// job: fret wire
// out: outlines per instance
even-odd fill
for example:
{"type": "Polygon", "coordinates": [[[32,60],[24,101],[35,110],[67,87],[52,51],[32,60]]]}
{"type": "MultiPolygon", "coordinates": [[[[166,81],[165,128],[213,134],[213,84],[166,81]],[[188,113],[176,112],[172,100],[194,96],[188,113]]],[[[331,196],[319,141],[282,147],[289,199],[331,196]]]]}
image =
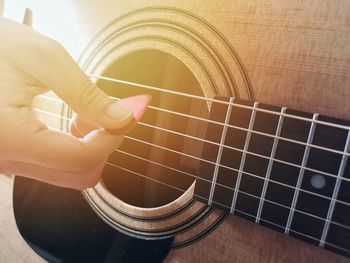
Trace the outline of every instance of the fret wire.
{"type": "MultiPolygon", "coordinates": [[[[185,174],[197,180],[197,179],[211,183],[211,181],[207,179],[203,178],[200,177],[172,167],[144,158],[137,155],[132,154],[128,152],[117,149],[114,151],[123,154],[128,155],[141,160],[172,170],[181,173],[185,174]]],[[[262,199],[265,201],[284,208],[289,209],[291,208],[287,206],[277,202],[267,199],[264,197],[255,196],[255,195],[239,190],[239,192],[250,196],[257,199],[262,199]]],[[[297,211],[306,215],[319,219],[326,221],[327,219],[318,216],[310,213],[305,212],[301,210],[295,209],[295,211],[297,211]]],[[[346,226],[336,222],[331,221],[331,223],[333,223],[350,230],[350,226],[346,226]]],[[[229,190],[234,190],[234,188],[223,185],[219,183],[216,184],[218,185],[229,190]]],[[[218,204],[222,205],[223,204],[217,203],[218,204]]],[[[200,197],[203,198],[205,197],[200,197]]],[[[214,202],[213,200],[212,203],[214,202]]],[[[255,222],[258,223],[260,222],[255,222]]]]}
{"type": "MultiPolygon", "coordinates": [[[[262,199],[263,199],[264,202],[270,203],[280,207],[287,208],[285,209],[291,210],[292,208],[277,202],[264,198],[239,190],[239,193],[246,195],[259,200],[262,199]]],[[[326,222],[328,220],[326,219],[321,217],[295,208],[293,210],[302,214],[318,219],[326,222]]],[[[346,229],[350,230],[350,226],[343,225],[343,224],[332,221],[330,221],[330,222],[346,229]]],[[[257,223],[259,222],[254,221],[257,223]]]]}
{"type": "MultiPolygon", "coordinates": [[[[229,102],[204,97],[196,95],[189,94],[166,89],[159,88],[148,85],[141,84],[132,82],[105,77],[92,74],[85,74],[92,78],[105,80],[122,84],[153,90],[171,94],[181,96],[197,99],[202,100],[209,102],[213,102],[222,104],[229,105],[229,102]]],[[[300,120],[308,122],[316,122],[314,123],[347,130],[350,130],[350,126],[340,125],[318,120],[314,121],[310,119],[303,117],[293,115],[289,114],[282,114],[282,116],[286,117],[300,120]]],[[[281,115],[281,113],[269,110],[264,109],[260,108],[256,111],[268,113],[275,115],[281,115]]],[[[251,110],[254,108],[253,107],[240,104],[237,104],[237,108],[238,107],[251,110]]]]}
{"type": "MultiPolygon", "coordinates": [[[[173,188],[179,191],[184,192],[186,192],[185,191],[179,188],[173,186],[148,177],[146,176],[141,176],[146,179],[155,181],[156,182],[171,188],[173,188]]],[[[345,248],[336,245],[329,242],[325,242],[323,243],[333,247],[334,247],[349,253],[350,251],[345,248]]],[[[302,236],[304,236],[310,238],[319,242],[320,240],[311,236],[302,233],[294,230],[290,230],[289,233],[291,232],[296,233],[302,236]]],[[[282,226],[264,219],[259,220],[276,226],[281,228],[285,228],[282,226]]],[[[245,212],[238,210],[240,209],[234,209],[238,212],[249,216],[253,218],[255,218],[255,216],[245,212]]],[[[319,217],[296,209],[295,210],[306,215],[314,217],[319,218],[319,217]]],[[[330,221],[332,223],[348,229],[349,227],[346,226],[338,223],[330,221]]],[[[212,203],[228,208],[230,208],[230,207],[223,204],[218,203],[214,201],[212,203]]],[[[284,205],[265,199],[268,202],[274,203],[274,204],[285,207],[284,205]]],[[[61,130],[50,127],[49,128],[51,129],[59,132],[63,132],[61,130]]],[[[107,164],[111,165],[117,168],[122,168],[120,167],[115,165],[107,162],[107,164]]],[[[136,173],[136,172],[125,169],[134,174],[136,173]]],[[[193,195],[196,196],[200,198],[204,198],[195,194],[193,195]]],[[[245,194],[248,194],[241,191],[239,191],[245,194]]],[[[327,218],[325,221],[327,222],[327,218]]],[[[258,198],[260,197],[255,197],[258,198]]]]}
{"type": "MultiPolygon", "coordinates": [[[[328,200],[332,200],[330,197],[321,195],[301,188],[297,188],[290,185],[286,184],[270,179],[268,179],[268,182],[270,182],[296,190],[307,193],[311,195],[317,196],[328,200]]],[[[187,174],[187,175],[191,176],[196,179],[197,179],[211,183],[211,181],[183,171],[182,172],[187,174]]],[[[265,180],[259,176],[246,172],[243,173],[256,178],[261,180],[265,180]]],[[[229,187],[218,183],[216,184],[229,190],[235,191],[233,190],[236,188],[229,187]]],[[[337,202],[350,207],[350,204],[342,201],[340,200],[334,200],[337,202]]],[[[166,150],[167,148],[146,142],[143,143],[145,143],[155,147],[163,148],[166,150]]],[[[238,169],[230,168],[232,167],[222,166],[225,168],[236,172],[240,171],[238,169]]],[[[127,139],[133,140],[141,142],[143,141],[130,137],[126,136],[127,139]]],[[[150,160],[134,155],[134,157],[150,161],[150,160]]],[[[167,168],[176,169],[171,167],[167,166],[165,167],[167,168]]],[[[176,153],[181,154],[181,152],[179,152],[173,151],[176,153]]],[[[201,159],[198,160],[206,161],[207,160],[201,159]]],[[[154,162],[155,164],[159,164],[160,163],[154,162]]],[[[212,162],[213,166],[216,163],[212,162]]],[[[115,151],[121,151],[117,149],[116,149],[115,151]]],[[[182,170],[177,170],[180,171],[182,170]]]]}
{"type": "MultiPolygon", "coordinates": [[[[295,230],[290,230],[290,232],[292,232],[302,236],[307,237],[316,241],[319,242],[320,240],[316,238],[303,233],[299,232],[295,230]]],[[[350,250],[347,249],[336,245],[329,242],[326,242],[326,244],[333,247],[341,250],[347,253],[350,253],[350,250]]],[[[264,219],[259,220],[262,221],[280,228],[284,229],[284,226],[274,223],[264,219]]],[[[236,211],[250,217],[254,219],[255,217],[255,216],[249,213],[242,211],[238,209],[236,209],[236,211]]],[[[228,206],[222,205],[225,206],[226,208],[230,208],[228,206]]],[[[212,201],[214,202],[212,203],[218,203],[216,202],[212,201]]],[[[218,205],[220,205],[219,203],[218,205]]]]}
{"type": "MultiPolygon", "coordinates": [[[[283,137],[279,136],[272,135],[267,133],[251,130],[252,133],[272,138],[276,138],[284,141],[293,143],[304,146],[309,146],[313,148],[322,150],[338,154],[350,156],[350,153],[348,153],[333,149],[317,145],[309,144],[308,143],[283,137]]],[[[147,109],[148,108],[155,110],[173,114],[193,119],[210,123],[218,125],[223,126],[224,124],[220,122],[204,118],[179,112],[173,111],[158,107],[148,105],[147,109]]],[[[49,97],[44,96],[46,95],[38,95],[38,97],[45,98],[57,102],[62,103],[66,105],[64,101],[55,98],[49,97]]],[[[227,127],[237,129],[243,131],[248,131],[248,129],[230,124],[227,124],[227,127]]],[[[155,126],[151,126],[147,124],[149,126],[158,129],[162,129],[165,131],[171,132],[175,132],[170,130],[155,126]]],[[[112,99],[117,100],[121,100],[121,98],[109,96],[112,99]]],[[[212,141],[204,140],[209,143],[218,144],[218,143],[212,141]]],[[[287,114],[280,114],[280,116],[285,117],[287,114]]],[[[178,133],[180,135],[186,136],[186,134],[178,133]]],[[[145,124],[141,122],[137,123],[145,124]]],[[[224,147],[230,147],[225,145],[224,147]]],[[[241,104],[236,104],[239,105],[241,104]]],[[[200,138],[195,138],[198,139],[200,138]]]]}
{"type": "MultiPolygon", "coordinates": [[[[185,174],[197,180],[201,180],[206,182],[211,183],[211,181],[207,179],[203,178],[200,177],[190,173],[188,173],[182,170],[179,170],[175,168],[166,165],[160,164],[162,163],[157,162],[135,155],[128,152],[117,149],[114,151],[123,154],[128,155],[141,160],[172,170],[181,173],[185,174]]],[[[291,208],[287,206],[277,202],[267,199],[264,197],[255,196],[255,195],[239,190],[239,192],[250,196],[257,199],[262,199],[265,201],[287,209],[291,208]]],[[[326,220],[316,215],[315,215],[296,209],[295,210],[297,211],[306,215],[308,215],[322,220],[326,220]]],[[[227,189],[230,190],[234,191],[234,188],[217,183],[217,185],[227,189]]],[[[339,223],[333,222],[331,223],[337,224],[341,226],[350,230],[350,227],[348,227],[339,223]]],[[[214,202],[213,200],[212,203],[214,202]]]]}
{"type": "MultiPolygon", "coordinates": [[[[272,171],[273,161],[272,159],[275,158],[278,142],[277,136],[279,136],[281,132],[283,124],[284,117],[280,115],[278,122],[277,128],[275,133],[276,137],[274,139],[269,161],[265,178],[261,195],[262,199],[260,199],[257,215],[255,222],[259,223],[262,211],[263,205],[263,200],[265,197],[267,189],[269,179],[272,171]]],[[[281,109],[281,113],[285,113],[287,109],[288,108],[284,107],[281,109]]]]}
{"type": "MultiPolygon", "coordinates": [[[[210,161],[202,158],[191,155],[178,151],[165,147],[135,138],[127,136],[124,136],[125,138],[145,144],[171,152],[184,156],[200,161],[215,165],[215,162],[210,161]]],[[[332,200],[330,197],[326,196],[313,192],[301,188],[297,188],[293,186],[277,181],[270,179],[268,181],[279,185],[306,193],[323,198],[328,200],[332,200]]],[[[220,167],[222,167],[232,171],[239,172],[239,170],[231,167],[220,164],[220,167]]],[[[263,180],[260,176],[247,172],[243,172],[246,174],[255,178],[259,179],[263,180]]],[[[58,132],[63,132],[71,136],[69,133],[56,128],[48,127],[49,128],[58,132]]],[[[350,207],[350,204],[340,200],[336,200],[334,201],[350,207]]],[[[350,180],[346,178],[342,178],[342,180],[346,181],[350,180]]],[[[306,168],[304,169],[312,171],[314,169],[306,168]]],[[[273,159],[273,161],[279,161],[281,160],[273,159]]],[[[300,166],[294,165],[299,168],[302,166],[300,166]]],[[[62,116],[56,115],[56,117],[60,117],[62,116]]],[[[333,175],[328,175],[333,177],[333,175]]]]}
{"type": "Polygon", "coordinates": [[[253,127],[255,120],[256,113],[255,109],[259,106],[257,102],[255,102],[253,108],[251,115],[251,116],[245,142],[244,147],[242,154],[239,171],[237,176],[234,193],[231,206],[230,213],[234,213],[235,208],[238,195],[238,191],[240,187],[241,179],[245,163],[246,156],[250,141],[251,136],[251,132],[250,132],[253,128],[253,127]]]}
{"type": "MultiPolygon", "coordinates": [[[[296,188],[301,188],[301,186],[303,178],[305,172],[305,168],[308,160],[310,149],[310,147],[305,147],[301,168],[299,172],[296,188]]],[[[287,224],[285,229],[285,233],[288,234],[291,226],[292,221],[292,217],[293,218],[297,200],[298,200],[299,195],[299,191],[295,190],[293,198],[290,212],[288,218],[287,224]]],[[[309,133],[307,141],[310,144],[313,140],[316,125],[315,122],[312,122],[309,133]]],[[[314,114],[313,116],[313,120],[315,120],[318,118],[318,114],[314,114]]]]}
{"type": "MultiPolygon", "coordinates": [[[[333,200],[338,198],[338,194],[340,189],[341,181],[340,179],[344,176],[346,165],[348,158],[347,156],[343,155],[342,158],[340,166],[338,172],[338,177],[335,184],[332,196],[332,198],[328,211],[327,215],[327,219],[330,220],[332,219],[335,207],[335,203],[336,204],[333,200]]],[[[323,229],[322,236],[320,241],[319,246],[324,247],[325,241],[327,237],[330,225],[330,221],[326,221],[326,222],[323,229]]],[[[348,152],[350,149],[350,132],[349,130],[347,137],[346,143],[344,149],[345,152],[348,152]]]]}
{"type": "MultiPolygon", "coordinates": [[[[118,149],[114,151],[122,153],[144,161],[155,164],[168,169],[173,170],[177,172],[185,174],[197,180],[207,181],[205,182],[211,183],[211,181],[207,179],[188,173],[182,170],[179,170],[175,168],[147,159],[118,149]]],[[[239,192],[247,195],[257,199],[261,199],[265,202],[268,202],[273,204],[287,209],[291,209],[291,208],[287,206],[277,202],[267,199],[264,197],[255,196],[255,195],[239,190],[239,192]]],[[[327,221],[328,219],[323,218],[313,214],[302,211],[303,210],[293,209],[296,211],[303,214],[319,219],[325,221],[327,221]]],[[[348,226],[332,221],[329,220],[332,223],[342,227],[350,230],[350,226],[348,226]]],[[[234,191],[234,188],[218,183],[217,184],[217,185],[227,189],[230,190],[234,191]]],[[[205,197],[200,197],[203,198],[205,197]]],[[[214,202],[213,200],[212,203],[214,202]]],[[[221,203],[216,203],[219,204],[221,203]]],[[[260,222],[255,222],[258,223],[260,222]]]]}
{"type": "MultiPolygon", "coordinates": [[[[311,217],[317,218],[324,221],[328,220],[312,214],[302,211],[303,210],[293,209],[296,211],[311,217]]],[[[179,191],[185,192],[186,191],[179,189],[181,188],[174,188],[174,186],[164,183],[152,178],[152,182],[153,181],[154,181],[175,189],[179,191]]],[[[289,209],[291,208],[289,207],[284,205],[270,200],[268,199],[264,199],[264,201],[289,209]]],[[[350,229],[350,226],[347,226],[334,221],[330,221],[330,223],[334,224],[347,229],[350,229]]],[[[239,192],[250,196],[254,198],[260,199],[260,197],[247,193],[243,191],[239,190],[239,192]]],[[[229,209],[231,208],[230,207],[220,203],[213,201],[211,202],[214,204],[228,208],[229,209]]],[[[188,174],[191,176],[197,179],[208,181],[210,181],[205,179],[194,175],[188,174]]],[[[61,130],[51,127],[49,127],[50,129],[55,131],[62,132],[61,130]]],[[[194,196],[196,196],[202,199],[207,200],[209,200],[207,198],[194,194],[194,196]]],[[[132,156],[149,161],[151,161],[135,155],[134,155],[132,156]]],[[[133,155],[132,154],[118,150],[116,150],[126,154],[133,155]]],[[[146,178],[151,180],[149,177],[143,175],[142,177],[146,178]]],[[[220,185],[222,186],[234,190],[234,188],[226,187],[228,186],[220,185]]],[[[239,212],[244,213],[244,212],[237,209],[234,209],[239,212]]],[[[116,167],[120,167],[112,163],[112,166],[116,167]]],[[[135,174],[137,174],[136,172],[129,170],[127,170],[135,174]]],[[[263,220],[265,219],[260,219],[260,221],[264,221],[268,222],[269,221],[263,220]]],[[[178,169],[179,172],[186,173],[186,172],[179,170],[178,169]]],[[[297,231],[291,230],[289,231],[291,232],[295,232],[297,231]]],[[[251,217],[255,218],[255,216],[251,215],[251,217]]],[[[279,226],[283,229],[285,227],[279,226]]],[[[155,162],[154,162],[156,164],[160,164],[155,162]]],[[[330,243],[324,242],[328,244],[330,243]]],[[[270,222],[270,223],[275,224],[271,222],[270,222]]],[[[170,168],[172,167],[167,167],[170,168]]]]}
{"type": "MultiPolygon", "coordinates": [[[[218,146],[220,146],[220,143],[218,143],[204,139],[196,137],[191,135],[185,134],[171,130],[156,126],[139,121],[137,124],[147,127],[159,130],[177,135],[199,141],[207,143],[218,146]]],[[[337,178],[337,175],[331,174],[326,172],[311,168],[305,167],[306,170],[321,174],[327,176],[335,178],[337,178]]],[[[298,168],[301,168],[301,166],[297,164],[290,163],[285,161],[273,158],[272,161],[278,162],[284,164],[298,168]]],[[[265,159],[269,160],[271,159],[267,156],[262,155],[257,153],[246,151],[248,154],[265,159]]],[[[42,113],[46,113],[52,116],[60,118],[62,116],[52,113],[48,112],[35,108],[34,110],[39,112],[42,113]]],[[[237,151],[241,152],[245,152],[243,150],[238,148],[226,145],[223,145],[224,148],[226,148],[237,151]]],[[[350,182],[350,179],[346,178],[342,179],[349,182],[350,182]]],[[[69,121],[70,119],[66,117],[61,118],[69,121]]],[[[244,130],[248,131],[248,128],[244,130]]],[[[280,137],[274,137],[278,139],[280,137]]],[[[306,144],[307,147],[310,144],[306,144]]]]}
{"type": "MultiPolygon", "coordinates": [[[[158,148],[169,151],[174,153],[192,158],[196,160],[202,161],[215,165],[215,162],[208,161],[208,160],[197,157],[190,155],[171,149],[158,145],[154,144],[131,137],[127,136],[124,136],[125,138],[152,146],[158,148]]],[[[270,179],[267,181],[289,188],[303,192],[329,200],[331,200],[331,198],[327,196],[324,196],[320,194],[306,190],[301,188],[297,188],[293,186],[270,179]]],[[[263,180],[263,178],[257,175],[248,172],[244,172],[244,174],[251,176],[258,179],[263,180]]],[[[221,164],[220,166],[229,170],[236,171],[234,172],[239,172],[239,170],[231,167],[226,166],[221,164]]],[[[334,200],[337,202],[345,205],[350,207],[350,203],[347,203],[340,200],[334,200]]],[[[234,190],[234,187],[230,189],[234,190]]]]}
{"type": "MultiPolygon", "coordinates": [[[[348,230],[350,230],[350,226],[347,226],[340,223],[338,223],[334,221],[329,220],[313,214],[294,208],[293,210],[300,213],[308,216],[314,218],[337,225],[348,230]]],[[[267,202],[275,205],[281,207],[285,208],[289,210],[291,209],[291,208],[287,206],[271,200],[264,198],[264,202],[267,202]]],[[[259,197],[255,196],[255,198],[259,199],[259,197]]],[[[291,230],[292,229],[288,230],[291,231],[291,230]]],[[[247,194],[246,192],[245,194],[247,194]]]]}
{"type": "MultiPolygon", "coordinates": [[[[107,164],[119,169],[121,169],[131,173],[137,175],[146,179],[149,179],[156,182],[161,184],[179,191],[183,193],[187,192],[181,189],[167,184],[157,180],[138,173],[119,166],[107,162],[107,164]]],[[[303,236],[308,237],[315,240],[319,241],[319,239],[313,237],[294,230],[289,231],[292,232],[293,232],[303,236]]],[[[348,252],[350,252],[350,251],[345,248],[340,247],[334,244],[327,242],[326,243],[326,244],[348,252]]],[[[277,224],[264,219],[261,219],[261,221],[263,221],[267,223],[272,224],[281,228],[283,228],[283,226],[277,224]]],[[[255,216],[245,212],[238,209],[236,209],[236,211],[249,216],[253,218],[255,218],[255,216]]],[[[231,208],[227,206],[213,201],[213,203],[224,207],[229,208],[231,208]]],[[[196,197],[198,197],[208,201],[208,199],[197,195],[198,194],[192,194],[196,197]]]]}
{"type": "Polygon", "coordinates": [[[230,104],[227,108],[227,111],[225,119],[225,124],[223,128],[221,138],[217,156],[216,163],[214,170],[213,179],[211,183],[211,187],[209,197],[208,205],[211,205],[214,195],[215,188],[217,180],[219,170],[221,161],[222,154],[224,147],[222,146],[226,143],[225,142],[227,131],[227,124],[229,123],[231,115],[232,110],[232,106],[234,98],[232,96],[230,99],[230,104]]]}
{"type": "MultiPolygon", "coordinates": [[[[148,179],[155,182],[163,185],[176,190],[184,194],[187,190],[182,189],[158,180],[139,173],[134,171],[112,163],[108,162],[106,162],[106,164],[111,166],[125,171],[139,176],[143,178],[148,179]]],[[[327,219],[318,216],[301,210],[295,209],[294,210],[296,211],[303,214],[323,221],[327,221],[327,219]]],[[[290,207],[284,205],[270,200],[268,199],[264,199],[265,202],[271,203],[284,208],[289,209],[290,207]]],[[[256,199],[260,199],[260,197],[240,190],[238,190],[239,193],[244,194],[256,199]]],[[[330,222],[346,229],[350,230],[350,226],[348,226],[332,221],[330,221],[330,222]]],[[[230,207],[212,200],[212,204],[216,204],[220,206],[222,206],[226,208],[230,208],[230,207]]],[[[195,194],[193,194],[197,197],[205,201],[209,201],[209,199],[203,196],[202,196],[195,194]]],[[[195,177],[200,179],[200,178],[195,176],[195,177]]]]}

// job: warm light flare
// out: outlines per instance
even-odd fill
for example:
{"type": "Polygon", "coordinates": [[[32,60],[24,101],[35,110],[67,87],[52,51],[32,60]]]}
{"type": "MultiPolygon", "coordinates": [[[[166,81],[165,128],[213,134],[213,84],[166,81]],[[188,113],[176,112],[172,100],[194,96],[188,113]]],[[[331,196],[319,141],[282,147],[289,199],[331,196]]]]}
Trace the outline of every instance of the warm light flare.
{"type": "Polygon", "coordinates": [[[74,58],[78,58],[82,48],[85,44],[84,40],[84,36],[81,29],[81,24],[78,17],[73,8],[73,2],[66,0],[56,1],[34,0],[28,1],[16,0],[6,1],[0,0],[0,13],[1,15],[2,4],[4,4],[4,9],[3,16],[19,22],[22,22],[25,10],[26,7],[33,11],[33,25],[34,29],[47,36],[56,40],[62,44],[74,58]]]}

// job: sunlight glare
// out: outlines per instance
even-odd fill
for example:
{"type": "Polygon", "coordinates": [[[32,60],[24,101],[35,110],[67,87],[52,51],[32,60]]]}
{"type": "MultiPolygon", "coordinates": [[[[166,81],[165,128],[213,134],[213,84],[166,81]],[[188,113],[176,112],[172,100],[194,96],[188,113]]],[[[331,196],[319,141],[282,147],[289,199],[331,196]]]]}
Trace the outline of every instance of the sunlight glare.
{"type": "Polygon", "coordinates": [[[28,1],[20,0],[6,0],[4,7],[4,16],[19,22],[22,22],[25,8],[30,8],[33,12],[33,25],[34,29],[47,36],[55,39],[62,44],[76,60],[82,51],[85,42],[84,36],[82,33],[81,26],[79,22],[79,18],[73,9],[71,1],[67,0],[54,1],[40,0],[32,0],[28,1]]]}

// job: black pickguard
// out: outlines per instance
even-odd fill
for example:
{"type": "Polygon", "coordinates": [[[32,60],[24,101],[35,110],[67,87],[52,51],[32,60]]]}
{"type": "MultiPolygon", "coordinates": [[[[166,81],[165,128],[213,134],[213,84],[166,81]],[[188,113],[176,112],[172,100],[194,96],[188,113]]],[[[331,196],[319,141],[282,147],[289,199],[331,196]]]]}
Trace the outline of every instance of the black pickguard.
{"type": "Polygon", "coordinates": [[[111,227],[96,215],[79,191],[61,188],[53,186],[26,178],[16,177],[14,187],[14,192],[13,203],[16,222],[19,230],[23,237],[33,249],[48,262],[102,262],[106,263],[113,262],[161,262],[166,256],[171,248],[173,242],[173,238],[169,238],[156,240],[144,240],[128,236],[111,227]]]}

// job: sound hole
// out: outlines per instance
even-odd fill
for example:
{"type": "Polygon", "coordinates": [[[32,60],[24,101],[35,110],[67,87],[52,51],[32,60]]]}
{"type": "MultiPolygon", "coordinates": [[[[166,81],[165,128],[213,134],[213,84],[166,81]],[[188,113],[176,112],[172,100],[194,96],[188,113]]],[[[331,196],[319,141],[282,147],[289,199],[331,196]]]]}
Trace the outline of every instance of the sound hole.
{"type": "MultiPolygon", "coordinates": [[[[103,172],[103,182],[108,190],[122,200],[132,205],[143,207],[155,207],[164,205],[176,199],[188,189],[195,179],[192,175],[196,175],[200,160],[186,156],[188,155],[200,158],[202,149],[202,142],[198,140],[148,126],[147,124],[176,132],[204,139],[206,127],[205,122],[155,109],[148,109],[141,122],[146,124],[138,124],[134,130],[126,137],[121,147],[112,154],[103,172]]],[[[110,77],[195,95],[204,96],[199,83],[191,71],[180,60],[169,54],[155,50],[141,50],[124,56],[107,67],[103,75],[110,77]]],[[[154,91],[128,85],[123,85],[101,80],[96,84],[111,96],[119,98],[147,93],[152,95],[152,106],[167,110],[204,118],[208,118],[208,105],[205,101],[188,98],[159,91],[154,91]]]]}

